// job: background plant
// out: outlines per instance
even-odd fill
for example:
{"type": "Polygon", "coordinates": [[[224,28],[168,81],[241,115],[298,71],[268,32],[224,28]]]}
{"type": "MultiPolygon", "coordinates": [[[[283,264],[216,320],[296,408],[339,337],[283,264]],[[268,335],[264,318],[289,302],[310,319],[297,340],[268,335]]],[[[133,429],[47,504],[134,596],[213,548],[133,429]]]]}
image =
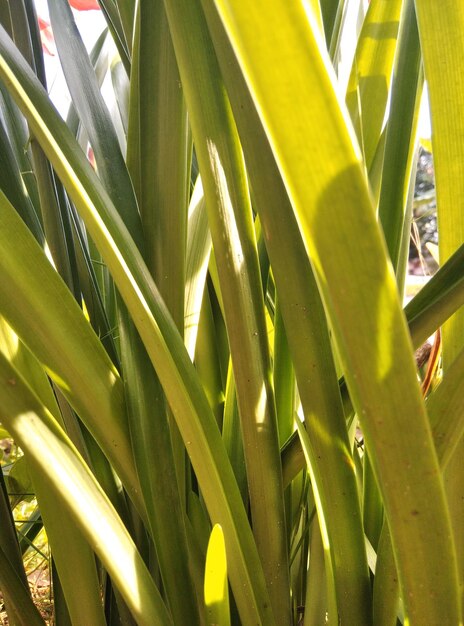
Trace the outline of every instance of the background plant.
{"type": "MultiPolygon", "coordinates": [[[[0,216],[0,372],[2,425],[22,449],[51,549],[56,624],[397,624],[461,624],[462,543],[460,450],[462,435],[462,220],[460,182],[463,83],[461,67],[464,7],[425,0],[302,3],[193,0],[98,2],[108,26],[88,55],[66,0],[49,0],[51,26],[72,101],[66,120],[61,119],[47,95],[38,24],[32,0],[0,3],[0,216]],[[441,268],[403,312],[401,302],[406,276],[417,149],[417,124],[424,74],[430,91],[441,268]],[[421,385],[414,352],[442,324],[443,377],[439,385],[421,385]],[[102,97],[101,84],[109,72],[113,86],[112,103],[102,97]],[[352,67],[345,77],[343,59],[352,38],[352,67]]],[[[31,600],[6,488],[2,486],[0,583],[11,622],[20,624],[44,623],[31,600]]],[[[439,350],[433,350],[425,377],[436,371],[439,350]]]]}

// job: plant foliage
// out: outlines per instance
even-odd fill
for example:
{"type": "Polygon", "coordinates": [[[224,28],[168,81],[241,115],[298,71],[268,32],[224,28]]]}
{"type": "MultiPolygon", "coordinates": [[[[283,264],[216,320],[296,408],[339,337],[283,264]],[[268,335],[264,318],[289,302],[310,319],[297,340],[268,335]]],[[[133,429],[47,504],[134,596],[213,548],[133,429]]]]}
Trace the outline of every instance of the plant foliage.
{"type": "Polygon", "coordinates": [[[38,20],[33,0],[0,0],[0,415],[3,438],[19,445],[19,455],[0,486],[0,586],[11,624],[44,624],[30,594],[23,559],[25,538],[34,524],[43,524],[51,547],[55,624],[264,625],[453,625],[461,624],[464,549],[462,527],[463,477],[458,464],[464,430],[463,379],[462,196],[464,81],[462,73],[464,4],[426,0],[312,0],[307,2],[219,0],[48,0],[50,21],[71,104],[63,120],[48,95],[38,20]],[[431,281],[403,310],[418,146],[418,119],[425,76],[430,96],[441,266],[431,281]],[[107,25],[88,53],[70,8],[100,10],[107,25]],[[15,505],[33,499],[23,537],[15,531],[15,505]],[[429,358],[424,342],[439,328],[429,358]]]}

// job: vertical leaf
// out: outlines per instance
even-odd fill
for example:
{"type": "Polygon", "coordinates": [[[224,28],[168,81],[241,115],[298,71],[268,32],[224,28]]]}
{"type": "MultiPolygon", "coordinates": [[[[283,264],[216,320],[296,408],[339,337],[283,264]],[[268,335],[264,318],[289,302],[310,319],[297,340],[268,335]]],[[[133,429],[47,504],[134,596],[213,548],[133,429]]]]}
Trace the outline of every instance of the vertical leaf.
{"type": "Polygon", "coordinates": [[[408,219],[407,205],[410,186],[410,179],[413,167],[418,117],[422,88],[421,71],[421,54],[413,0],[408,0],[404,2],[398,39],[398,47],[395,61],[390,110],[388,121],[379,205],[379,216],[385,236],[390,257],[401,287],[404,281],[405,267],[407,255],[405,247],[409,250],[410,214],[408,219]]]}
{"type": "Polygon", "coordinates": [[[363,154],[366,166],[369,171],[380,137],[387,103],[389,96],[398,29],[402,4],[402,0],[371,0],[358,41],[347,91],[346,101],[363,154]]]}
{"type": "Polygon", "coordinates": [[[45,623],[33,602],[29,592],[25,587],[21,579],[15,570],[4,551],[3,547],[0,546],[0,584],[7,603],[9,616],[11,621],[18,626],[44,626],[45,623]]]}
{"type": "Polygon", "coordinates": [[[374,214],[355,141],[344,110],[338,102],[328,59],[320,44],[312,14],[302,5],[291,5],[277,0],[270,5],[260,1],[246,7],[237,0],[228,2],[217,0],[216,4],[229,34],[267,133],[297,216],[331,323],[353,403],[358,412],[383,497],[399,571],[407,619],[417,623],[433,622],[454,624],[459,621],[456,562],[443,488],[424,404],[417,384],[414,359],[394,280],[374,214]],[[290,111],[308,111],[295,125],[290,111]],[[435,598],[425,598],[422,590],[433,584],[435,598]],[[277,35],[272,41],[267,37],[270,31],[277,35]]]}
{"type": "MultiPolygon", "coordinates": [[[[370,589],[361,518],[353,463],[350,457],[348,438],[325,313],[308,257],[289,198],[248,90],[219,23],[212,10],[208,9],[207,14],[241,136],[251,184],[254,191],[255,206],[260,216],[263,236],[270,259],[278,293],[275,320],[277,340],[279,336],[279,316],[281,312],[292,358],[305,417],[305,423],[314,451],[312,461],[319,469],[316,475],[322,503],[331,538],[332,563],[341,619],[361,623],[370,619],[370,589]]],[[[280,372],[276,382],[276,392],[282,381],[280,372]]],[[[279,366],[279,355],[277,350],[275,365],[279,366]]]]}
{"type": "Polygon", "coordinates": [[[129,231],[142,250],[143,243],[139,212],[133,189],[109,112],[101,94],[96,76],[85,47],[75,24],[71,10],[67,0],[55,0],[49,3],[50,18],[55,31],[55,38],[64,74],[75,106],[82,122],[87,131],[95,156],[99,175],[129,231]]]}
{"type": "MultiPolygon", "coordinates": [[[[429,0],[416,0],[416,6],[425,75],[429,89],[430,107],[436,188],[440,259],[442,263],[448,260],[464,241],[464,208],[463,201],[464,183],[461,173],[461,165],[464,159],[464,147],[461,139],[464,132],[464,81],[463,64],[464,44],[461,34],[464,27],[464,5],[447,0],[438,6],[429,0]]],[[[453,523],[461,586],[464,580],[464,530],[463,525],[464,503],[464,479],[460,460],[464,445],[462,438],[445,474],[449,505],[453,523]]],[[[443,366],[444,376],[464,346],[464,311],[458,310],[443,327],[443,366]]]]}
{"type": "Polygon", "coordinates": [[[199,0],[167,0],[165,4],[185,95],[204,188],[209,222],[220,282],[242,428],[254,533],[267,579],[272,585],[271,601],[278,624],[288,624],[290,617],[290,604],[282,481],[279,457],[278,437],[263,302],[260,297],[261,285],[252,215],[243,160],[227,97],[223,87],[215,54],[199,0]]]}
{"type": "MultiPolygon", "coordinates": [[[[46,154],[63,180],[70,197],[80,212],[92,237],[96,242],[135,323],[161,382],[185,443],[212,521],[222,524],[230,555],[229,570],[236,601],[244,620],[260,621],[264,624],[274,624],[263,572],[246,514],[217,426],[188,354],[178,332],[142,259],[112,203],[82,152],[76,148],[76,142],[49,102],[48,98],[4,33],[0,28],[0,76],[6,81],[41,141],[46,154]]],[[[114,465],[122,476],[134,467],[129,453],[127,467],[121,466],[121,459],[115,458],[114,465]]],[[[120,388],[118,383],[113,391],[116,408],[120,388]]],[[[127,455],[127,446],[121,446],[119,451],[127,455]]],[[[107,383],[107,376],[94,378],[107,383]]],[[[135,488],[134,497],[140,492],[135,488]]],[[[110,381],[115,381],[111,372],[110,381]]]]}
{"type": "Polygon", "coordinates": [[[0,419],[5,423],[26,454],[33,474],[38,474],[51,497],[58,498],[73,519],[112,577],[139,624],[149,625],[155,622],[167,626],[171,623],[165,607],[153,582],[125,527],[96,481],[65,434],[47,410],[42,406],[21,377],[4,356],[0,354],[0,385],[3,401],[0,411],[0,419]]]}
{"type": "Polygon", "coordinates": [[[2,276],[0,283],[0,293],[1,311],[9,323],[46,369],[109,457],[131,496],[143,512],[134,464],[130,449],[130,443],[122,384],[117,372],[76,302],[50,264],[39,246],[4,196],[0,196],[0,211],[2,222],[0,233],[0,261],[2,276]],[[29,265],[18,266],[14,259],[18,253],[28,260],[29,265]],[[50,302],[54,302],[54,308],[50,308],[50,302]]]}

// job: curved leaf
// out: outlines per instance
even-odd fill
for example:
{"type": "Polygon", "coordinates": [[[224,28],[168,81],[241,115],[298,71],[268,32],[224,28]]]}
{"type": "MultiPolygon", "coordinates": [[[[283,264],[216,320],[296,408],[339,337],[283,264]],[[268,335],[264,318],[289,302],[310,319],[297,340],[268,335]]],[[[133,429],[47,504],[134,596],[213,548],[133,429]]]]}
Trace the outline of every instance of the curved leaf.
{"type": "Polygon", "coordinates": [[[0,283],[0,310],[15,331],[34,354],[83,420],[112,463],[140,510],[145,510],[140,498],[139,485],[131,452],[122,382],[115,368],[73,297],[48,261],[44,253],[6,198],[0,193],[0,212],[2,227],[0,231],[0,265],[2,276],[0,283]],[[19,265],[16,261],[18,254],[29,263],[19,265]]]}
{"type": "Polygon", "coordinates": [[[141,222],[133,189],[109,112],[100,91],[96,75],[83,42],[77,29],[67,0],[54,0],[49,2],[50,17],[63,70],[73,102],[80,118],[89,135],[90,142],[94,152],[99,176],[133,238],[141,250],[143,246],[141,222]]]}
{"type": "Polygon", "coordinates": [[[142,259],[112,203],[75,140],[50,103],[47,95],[36,81],[22,58],[18,55],[4,31],[0,28],[0,76],[6,83],[28,119],[49,158],[85,222],[92,237],[96,242],[135,323],[159,377],[180,430],[200,485],[212,521],[220,523],[223,528],[230,557],[229,570],[235,598],[244,619],[269,624],[273,622],[268,594],[261,565],[241,497],[214,418],[178,331],[173,323],[142,259]]]}
{"type": "MultiPolygon", "coordinates": [[[[325,312],[303,240],[286,190],[253,102],[219,21],[211,10],[206,12],[242,141],[250,181],[254,194],[254,204],[261,221],[263,238],[268,252],[277,289],[277,304],[274,319],[276,340],[279,334],[279,308],[282,314],[305,416],[306,427],[314,452],[311,462],[318,467],[316,488],[320,491],[323,511],[331,539],[331,553],[340,619],[344,622],[362,623],[370,621],[370,590],[363,529],[355,475],[325,312]]],[[[290,386],[275,372],[276,398],[279,385],[290,386]]],[[[293,405],[289,410],[289,426],[293,428],[293,405]]],[[[274,356],[274,367],[278,366],[278,352],[274,356]]]]}
{"type": "Polygon", "coordinates": [[[283,626],[290,621],[290,603],[287,548],[281,470],[279,464],[278,436],[267,333],[255,235],[244,161],[212,42],[207,27],[200,0],[169,0],[165,5],[185,96],[206,199],[206,204],[224,308],[224,314],[234,374],[247,471],[248,487],[254,535],[268,584],[272,584],[271,605],[277,622],[283,626]]]}
{"type": "Polygon", "coordinates": [[[344,109],[338,101],[329,60],[321,43],[311,11],[303,4],[289,4],[281,0],[256,2],[245,6],[239,0],[215,1],[242,68],[270,142],[300,225],[332,327],[352,400],[360,419],[384,501],[400,576],[407,619],[420,623],[459,623],[459,608],[455,556],[446,502],[426,412],[417,381],[412,350],[395,283],[375,217],[355,140],[344,109]],[[422,590],[432,584],[435,597],[425,598],[422,590]]]}
{"type": "Polygon", "coordinates": [[[347,91],[346,101],[364,158],[368,171],[371,165],[380,137],[390,90],[394,57],[402,4],[403,0],[371,0],[358,41],[347,91]]]}
{"type": "Polygon", "coordinates": [[[66,435],[46,409],[42,406],[19,374],[4,356],[0,353],[0,389],[2,396],[2,405],[0,409],[0,419],[7,425],[27,456],[32,472],[40,475],[41,482],[65,507],[110,574],[138,623],[148,626],[154,623],[166,626],[172,624],[160,595],[141,557],[137,551],[129,534],[106,496],[66,435]]]}

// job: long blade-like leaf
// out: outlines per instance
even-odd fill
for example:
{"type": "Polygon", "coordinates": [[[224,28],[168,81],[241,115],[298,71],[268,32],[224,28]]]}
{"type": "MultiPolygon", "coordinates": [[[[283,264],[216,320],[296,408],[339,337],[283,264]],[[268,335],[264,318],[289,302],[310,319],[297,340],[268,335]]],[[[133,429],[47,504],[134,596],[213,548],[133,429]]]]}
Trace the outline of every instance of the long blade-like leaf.
{"type": "Polygon", "coordinates": [[[0,230],[0,262],[2,277],[0,284],[0,310],[20,337],[32,351],[84,421],[112,463],[140,510],[145,510],[140,498],[139,485],[131,452],[122,381],[101,344],[74,299],[48,261],[43,252],[6,198],[0,193],[0,211],[2,226],[0,230]],[[28,259],[28,265],[18,265],[15,260],[19,250],[23,259],[28,259]]]}
{"type": "Polygon", "coordinates": [[[254,228],[243,159],[235,126],[230,114],[230,106],[224,90],[217,61],[200,0],[166,0],[165,4],[189,113],[189,117],[204,188],[209,221],[224,306],[224,313],[231,353],[244,445],[253,529],[266,578],[272,586],[271,602],[277,622],[283,626],[290,621],[290,603],[282,481],[279,457],[278,437],[263,300],[259,297],[261,285],[254,228]]]}
{"type": "Polygon", "coordinates": [[[220,523],[223,528],[228,552],[231,556],[229,570],[235,597],[244,621],[249,620],[273,624],[269,598],[260,561],[242,502],[215,420],[180,336],[171,319],[144,263],[110,200],[74,139],[49,102],[48,98],[12,45],[5,32],[0,29],[0,76],[8,85],[41,142],[45,152],[65,185],[72,200],[78,207],[92,237],[99,247],[132,316],[159,377],[187,448],[212,520],[220,523]]]}
{"type": "MultiPolygon", "coordinates": [[[[66,510],[50,491],[41,473],[34,473],[32,478],[40,509],[41,516],[45,524],[55,563],[59,572],[60,579],[69,612],[75,625],[86,626],[91,623],[97,626],[103,626],[104,620],[97,575],[95,559],[92,551],[66,510]]],[[[27,379],[29,385],[42,404],[48,407],[54,418],[62,425],[62,420],[54,394],[48,378],[39,363],[4,321],[0,319],[0,350],[20,374],[27,379]]],[[[15,542],[10,539],[8,552],[13,548],[15,542]]],[[[7,525],[2,521],[2,532],[6,533],[7,525]]],[[[14,561],[9,553],[10,562],[14,561]]]]}
{"type": "Polygon", "coordinates": [[[70,6],[67,0],[54,0],[49,3],[50,18],[55,32],[55,39],[65,77],[77,112],[88,133],[95,157],[99,175],[130,233],[141,249],[143,245],[140,217],[133,189],[109,112],[100,91],[96,76],[85,47],[75,24],[70,6]]]}
{"type": "Polygon", "coordinates": [[[377,224],[352,131],[337,98],[330,66],[311,14],[306,5],[259,1],[247,6],[237,0],[216,2],[232,42],[269,138],[303,233],[323,298],[329,314],[351,397],[359,415],[383,497],[392,535],[407,617],[417,624],[431,622],[454,624],[460,622],[455,556],[445,498],[425,408],[416,379],[415,363],[394,280],[377,224]],[[435,598],[425,598],[422,590],[432,584],[435,591],[435,598]],[[296,111],[307,111],[294,123],[296,111]]]}
{"type": "Polygon", "coordinates": [[[0,546],[0,582],[8,607],[10,619],[19,626],[44,626],[45,622],[35,606],[29,593],[24,586],[21,580],[8,558],[2,546],[0,546]]]}
{"type": "Polygon", "coordinates": [[[420,48],[413,0],[407,0],[404,4],[400,29],[398,36],[399,41],[394,70],[394,78],[385,147],[385,152],[379,203],[379,214],[391,260],[400,284],[404,283],[405,264],[409,247],[410,221],[411,215],[407,216],[407,204],[414,153],[416,149],[416,135],[422,85],[420,48]]]}
{"type": "MultiPolygon", "coordinates": [[[[331,550],[339,613],[342,622],[364,623],[369,621],[370,610],[368,570],[364,546],[364,538],[353,463],[350,457],[348,438],[325,313],[303,241],[285,188],[253,102],[220,24],[212,11],[207,10],[207,15],[241,136],[251,184],[254,192],[255,205],[261,220],[263,236],[270,259],[278,293],[277,321],[281,310],[297,377],[298,388],[306,418],[306,427],[315,453],[312,462],[318,466],[317,478],[323,481],[316,486],[321,494],[322,504],[331,539],[331,550]],[[343,492],[347,497],[340,502],[336,496],[343,492]]],[[[276,379],[276,394],[284,379],[276,379]]],[[[290,415],[290,428],[293,424],[293,406],[290,415]]],[[[278,365],[279,356],[276,352],[274,365],[278,365]]],[[[276,339],[280,335],[276,321],[276,339]]]]}
{"type": "MultiPolygon", "coordinates": [[[[464,146],[461,139],[464,133],[464,79],[463,66],[464,42],[461,35],[464,28],[464,5],[448,0],[438,5],[430,0],[415,0],[425,73],[429,91],[436,190],[440,258],[443,263],[461,246],[464,239],[464,181],[460,173],[460,165],[464,159],[464,146]]],[[[461,460],[464,449],[464,439],[461,438],[457,450],[448,464],[445,474],[445,480],[454,533],[459,569],[461,588],[464,582],[464,475],[462,471],[461,460]]],[[[442,329],[443,345],[443,366],[444,376],[464,347],[464,309],[454,314],[442,329]]]]}
{"type": "MultiPolygon", "coordinates": [[[[132,447],[159,562],[162,579],[174,621],[195,623],[196,601],[188,570],[187,544],[178,487],[173,467],[172,446],[164,398],[150,362],[124,304],[118,305],[122,367],[126,386],[132,447]],[[178,603],[178,580],[184,580],[184,602],[178,603]],[[159,450],[157,462],[153,467],[153,450],[159,450]],[[157,476],[156,469],[162,472],[157,476]]],[[[157,222],[150,229],[150,217],[156,209],[166,216],[186,214],[186,181],[182,178],[175,188],[180,187],[181,197],[169,211],[161,211],[158,198],[150,192],[153,185],[152,164],[160,161],[160,156],[151,155],[153,136],[145,116],[140,115],[142,187],[141,195],[144,232],[130,178],[120,150],[116,134],[83,43],[75,26],[68,3],[62,0],[49,3],[51,18],[58,34],[57,45],[65,74],[77,111],[84,124],[94,151],[99,176],[140,251],[147,250],[148,260],[163,258],[183,259],[185,217],[174,223],[171,240],[166,240],[166,229],[160,229],[157,222]]],[[[157,262],[158,272],[154,275],[158,283],[169,286],[167,304],[173,309],[179,325],[183,325],[183,261],[174,275],[163,265],[157,262]]],[[[155,5],[142,3],[142,27],[139,54],[146,54],[143,46],[157,44],[161,36],[153,37],[152,28],[162,26],[163,8],[160,4],[154,15],[146,14],[145,7],[155,5]]],[[[145,104],[152,101],[150,94],[141,93],[141,113],[152,111],[145,104]]],[[[179,91],[176,76],[171,79],[182,115],[182,97],[179,91]]],[[[143,74],[139,78],[142,90],[152,83],[152,76],[143,74]]],[[[149,57],[155,60],[160,58],[158,50],[150,51],[149,57]]],[[[185,169],[180,162],[178,171],[185,177],[185,169]]],[[[159,176],[164,182],[171,178],[165,173],[159,176]]],[[[161,129],[164,133],[166,124],[162,119],[161,129]]],[[[181,457],[185,456],[182,440],[181,457]]],[[[187,150],[183,145],[184,162],[187,150]]],[[[147,73],[152,67],[140,69],[147,73]]],[[[170,109],[166,117],[173,116],[170,109]]],[[[153,263],[148,264],[153,272],[153,263]]]]}
{"type": "Polygon", "coordinates": [[[366,167],[370,168],[380,137],[391,84],[393,63],[402,4],[402,0],[371,0],[358,41],[348,87],[346,101],[360,145],[363,151],[366,167]]]}
{"type": "Polygon", "coordinates": [[[39,474],[55,498],[59,498],[107,569],[138,622],[147,626],[154,623],[168,626],[171,622],[160,595],[142,559],[136,550],[128,532],[105,495],[69,440],[47,410],[40,403],[8,360],[0,354],[0,388],[3,402],[0,411],[0,419],[5,423],[26,454],[33,472],[39,474]]]}

